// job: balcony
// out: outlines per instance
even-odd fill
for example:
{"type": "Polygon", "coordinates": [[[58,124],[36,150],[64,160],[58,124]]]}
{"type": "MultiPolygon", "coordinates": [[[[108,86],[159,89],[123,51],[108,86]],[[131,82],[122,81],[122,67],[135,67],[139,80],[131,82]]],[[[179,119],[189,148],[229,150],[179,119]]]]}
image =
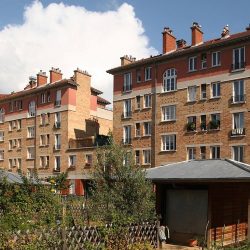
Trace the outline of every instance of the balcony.
{"type": "Polygon", "coordinates": [[[133,117],[132,116],[132,111],[126,111],[128,112],[123,112],[122,117],[122,119],[125,119],[133,117]]]}
{"type": "Polygon", "coordinates": [[[244,103],[246,102],[246,95],[244,94],[242,95],[236,95],[232,96],[231,100],[231,104],[235,104],[244,103]]]}
{"type": "Polygon", "coordinates": [[[237,129],[232,129],[231,133],[231,137],[242,136],[246,135],[245,134],[245,128],[235,128],[237,129]]]}
{"type": "Polygon", "coordinates": [[[61,128],[61,122],[55,122],[54,127],[57,129],[61,128]]]}
{"type": "Polygon", "coordinates": [[[231,65],[231,71],[234,71],[241,70],[245,69],[246,62],[242,61],[243,62],[237,62],[231,65]]]}
{"type": "Polygon", "coordinates": [[[122,144],[125,145],[131,145],[132,141],[132,139],[130,138],[126,138],[122,140],[122,144]]]}
{"type": "Polygon", "coordinates": [[[56,100],[54,104],[55,106],[56,107],[60,107],[61,105],[61,100],[56,100]]]}

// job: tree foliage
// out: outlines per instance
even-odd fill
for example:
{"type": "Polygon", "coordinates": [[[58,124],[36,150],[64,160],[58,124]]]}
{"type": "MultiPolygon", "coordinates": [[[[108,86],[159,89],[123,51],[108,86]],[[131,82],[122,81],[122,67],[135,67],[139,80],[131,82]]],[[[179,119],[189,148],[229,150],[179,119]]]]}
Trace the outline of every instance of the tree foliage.
{"type": "Polygon", "coordinates": [[[97,150],[97,161],[94,173],[94,180],[89,209],[89,214],[95,221],[99,221],[103,223],[111,223],[126,224],[130,222],[136,223],[141,221],[154,219],[154,209],[155,205],[153,188],[151,183],[145,178],[145,170],[143,170],[141,166],[134,165],[134,158],[131,152],[128,151],[120,146],[113,144],[109,145],[97,150]]]}

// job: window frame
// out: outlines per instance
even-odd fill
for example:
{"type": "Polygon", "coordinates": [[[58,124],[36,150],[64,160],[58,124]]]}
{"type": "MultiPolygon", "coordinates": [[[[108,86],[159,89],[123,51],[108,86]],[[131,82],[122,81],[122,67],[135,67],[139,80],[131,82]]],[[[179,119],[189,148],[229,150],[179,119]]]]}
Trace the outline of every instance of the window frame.
{"type": "Polygon", "coordinates": [[[165,105],[167,106],[162,106],[161,109],[162,114],[161,119],[161,121],[165,122],[172,121],[176,121],[176,105],[165,105]]]}
{"type": "Polygon", "coordinates": [[[221,66],[221,51],[214,51],[213,53],[212,51],[211,57],[212,67],[216,67],[221,66]]]}
{"type": "Polygon", "coordinates": [[[166,135],[162,135],[161,138],[161,151],[166,152],[176,151],[177,146],[176,139],[176,134],[168,134],[166,135]],[[168,141],[168,145],[167,144],[168,141]],[[168,137],[168,140],[167,139],[168,137]]]}
{"type": "Polygon", "coordinates": [[[197,71],[197,56],[191,56],[193,57],[189,57],[188,62],[188,63],[189,67],[188,65],[189,72],[193,72],[197,71]]]}
{"type": "Polygon", "coordinates": [[[148,66],[150,67],[146,67],[144,72],[145,76],[145,81],[149,81],[152,80],[152,67],[148,66]]]}
{"type": "Polygon", "coordinates": [[[175,68],[170,68],[165,71],[163,75],[163,82],[162,91],[163,93],[176,91],[177,89],[177,72],[175,68]]]}
{"type": "Polygon", "coordinates": [[[221,98],[221,82],[217,81],[219,82],[212,82],[211,85],[211,99],[216,98],[221,98]],[[218,94],[219,91],[219,96],[218,94]],[[215,89],[214,88],[215,85],[215,89]],[[215,90],[215,92],[213,91],[215,90]]]}

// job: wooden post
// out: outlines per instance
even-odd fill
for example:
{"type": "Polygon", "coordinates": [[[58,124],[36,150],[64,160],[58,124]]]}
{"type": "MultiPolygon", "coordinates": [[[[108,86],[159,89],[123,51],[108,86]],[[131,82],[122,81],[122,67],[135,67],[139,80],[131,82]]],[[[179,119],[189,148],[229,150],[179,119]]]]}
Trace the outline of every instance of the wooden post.
{"type": "Polygon", "coordinates": [[[250,243],[250,198],[248,201],[248,240],[250,243]]]}

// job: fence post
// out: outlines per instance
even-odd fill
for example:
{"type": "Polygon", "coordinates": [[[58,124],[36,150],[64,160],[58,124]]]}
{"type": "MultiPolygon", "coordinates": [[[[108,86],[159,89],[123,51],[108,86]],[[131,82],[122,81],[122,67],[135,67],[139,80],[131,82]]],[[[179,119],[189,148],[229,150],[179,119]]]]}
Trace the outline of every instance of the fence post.
{"type": "Polygon", "coordinates": [[[160,249],[162,249],[162,241],[161,241],[159,236],[160,224],[160,220],[157,220],[157,247],[160,249]]]}

